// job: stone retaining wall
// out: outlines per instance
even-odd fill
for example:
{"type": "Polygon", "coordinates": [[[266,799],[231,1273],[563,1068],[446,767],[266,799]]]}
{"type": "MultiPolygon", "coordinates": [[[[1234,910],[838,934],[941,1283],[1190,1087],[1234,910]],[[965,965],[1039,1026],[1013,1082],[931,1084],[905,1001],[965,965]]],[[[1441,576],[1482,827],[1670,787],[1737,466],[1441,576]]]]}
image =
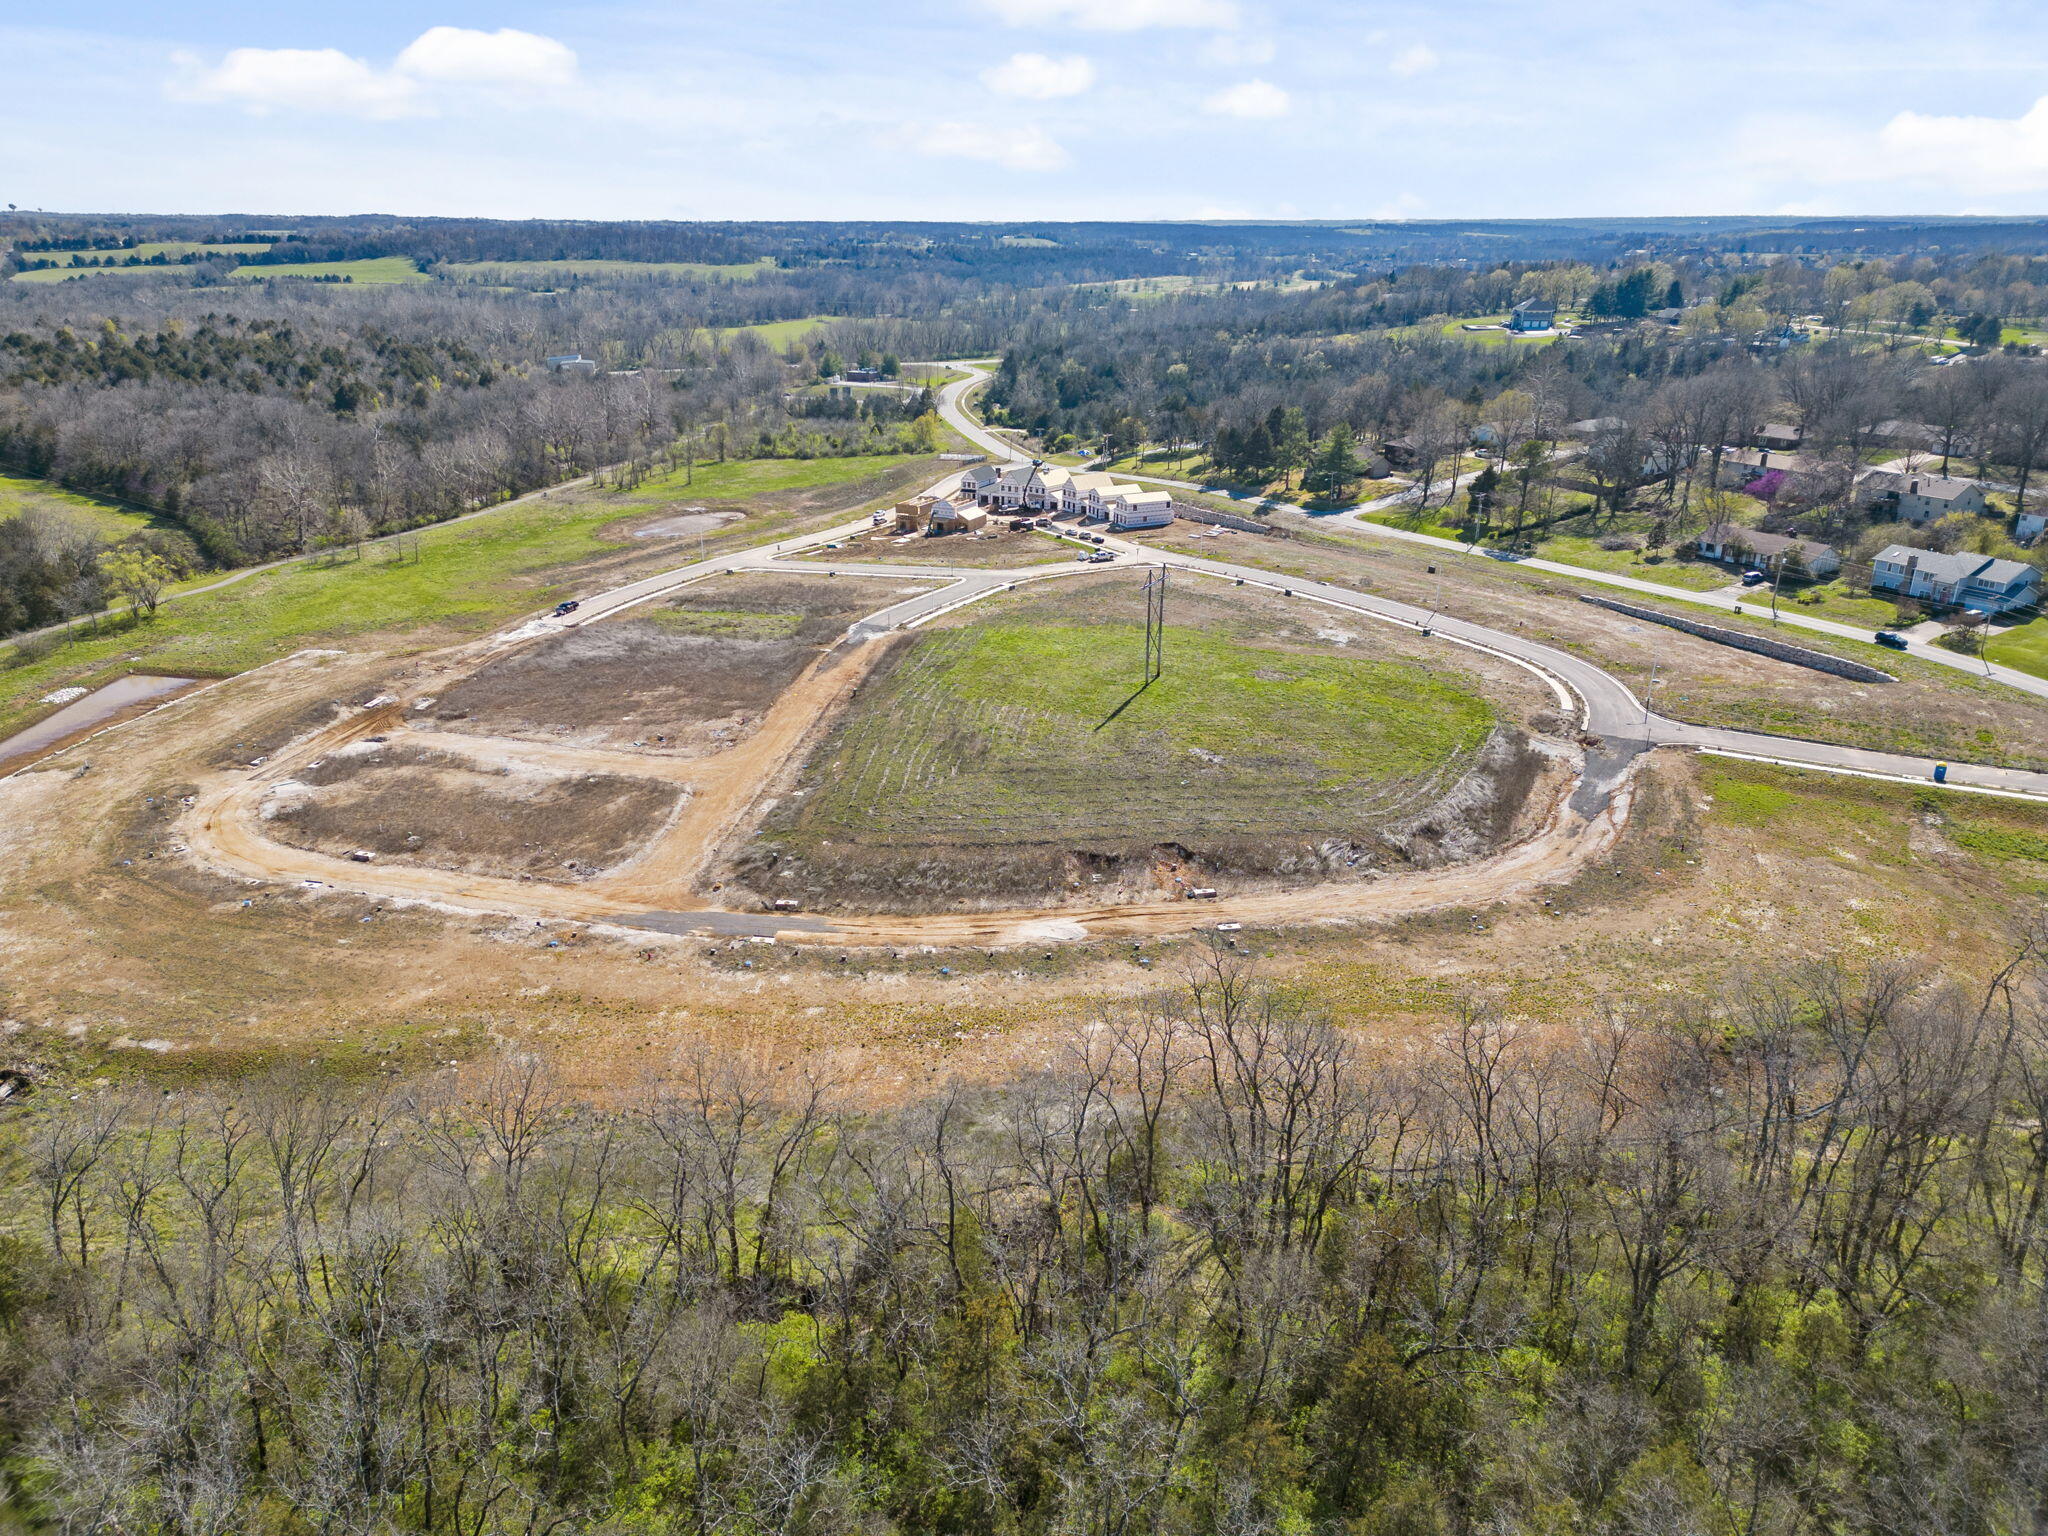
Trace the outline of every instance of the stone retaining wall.
{"type": "Polygon", "coordinates": [[[1595,606],[1688,633],[1710,641],[1856,681],[1869,682],[1896,682],[1896,676],[1871,666],[1810,649],[1680,617],[1671,614],[1602,597],[1581,594],[1581,600],[1595,606]]]}
{"type": "Polygon", "coordinates": [[[1283,531],[1253,519],[1219,511],[1200,505],[1175,501],[1174,507],[1177,517],[1206,524],[1226,527],[1241,531],[1279,536],[1283,531]]]}

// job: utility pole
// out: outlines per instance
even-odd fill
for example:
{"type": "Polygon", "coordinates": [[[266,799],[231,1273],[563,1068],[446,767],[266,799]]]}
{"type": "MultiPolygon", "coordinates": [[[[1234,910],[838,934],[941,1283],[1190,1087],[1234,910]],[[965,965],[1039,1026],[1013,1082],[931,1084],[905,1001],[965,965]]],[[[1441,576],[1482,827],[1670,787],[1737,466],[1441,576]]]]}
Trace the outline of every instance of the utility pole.
{"type": "Polygon", "coordinates": [[[1653,659],[1652,675],[1645,695],[1643,720],[1646,729],[1650,720],[1652,704],[1659,674],[1659,663],[1653,659]]]}
{"type": "Polygon", "coordinates": [[[1143,586],[1146,600],[1146,638],[1143,686],[1147,686],[1164,673],[1165,604],[1168,580],[1168,568],[1162,564],[1143,586]]]}
{"type": "Polygon", "coordinates": [[[1779,588],[1787,561],[1786,555],[1780,554],[1773,577],[1771,593],[1771,620],[1774,626],[1778,623],[1778,602],[1779,588]]]}

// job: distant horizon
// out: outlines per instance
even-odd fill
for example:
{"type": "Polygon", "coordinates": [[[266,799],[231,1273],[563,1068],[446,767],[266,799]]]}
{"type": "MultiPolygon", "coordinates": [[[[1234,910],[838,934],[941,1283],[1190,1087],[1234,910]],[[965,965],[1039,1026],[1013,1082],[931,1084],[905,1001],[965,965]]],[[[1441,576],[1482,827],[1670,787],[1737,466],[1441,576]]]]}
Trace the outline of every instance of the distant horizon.
{"type": "Polygon", "coordinates": [[[1859,212],[1798,216],[1766,213],[1667,214],[1491,215],[1477,214],[1416,216],[1348,215],[1248,217],[1184,217],[1074,218],[1052,215],[997,217],[898,217],[882,214],[829,217],[798,215],[745,217],[531,214],[524,215],[452,214],[369,209],[337,213],[266,209],[191,209],[187,210],[53,209],[18,207],[0,214],[81,220],[310,219],[338,220],[387,219],[414,221],[440,220],[502,223],[816,225],[862,224],[1002,227],[1020,225],[1106,227],[1150,225],[1224,227],[1453,226],[1483,224],[1574,225],[1658,225],[1754,223],[1774,228],[1851,224],[2015,224],[2048,223],[2048,208],[2030,213],[1859,212]]]}

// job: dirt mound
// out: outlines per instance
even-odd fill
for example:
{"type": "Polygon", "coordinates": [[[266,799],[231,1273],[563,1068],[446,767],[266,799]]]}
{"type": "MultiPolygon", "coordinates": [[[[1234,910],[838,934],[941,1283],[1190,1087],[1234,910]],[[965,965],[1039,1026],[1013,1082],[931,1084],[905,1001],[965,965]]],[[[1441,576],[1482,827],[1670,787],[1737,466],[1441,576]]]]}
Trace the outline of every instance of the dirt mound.
{"type": "Polygon", "coordinates": [[[501,877],[529,875],[558,880],[586,879],[632,856],[671,819],[680,797],[674,786],[609,774],[565,775],[537,770],[487,767],[431,750],[366,742],[343,749],[274,788],[261,807],[268,835],[290,845],[342,857],[360,850],[398,861],[501,877]]]}

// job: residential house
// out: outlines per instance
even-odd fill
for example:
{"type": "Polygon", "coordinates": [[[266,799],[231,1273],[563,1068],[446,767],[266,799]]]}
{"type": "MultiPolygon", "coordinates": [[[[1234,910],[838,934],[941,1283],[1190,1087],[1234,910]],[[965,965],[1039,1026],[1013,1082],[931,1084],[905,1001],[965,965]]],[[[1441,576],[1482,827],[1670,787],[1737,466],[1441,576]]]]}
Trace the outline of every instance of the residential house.
{"type": "Polygon", "coordinates": [[[931,509],[926,532],[931,535],[980,530],[988,526],[989,514],[979,506],[954,502],[949,499],[936,503],[931,509]]]}
{"type": "Polygon", "coordinates": [[[1885,547],[1873,561],[1872,590],[1902,594],[1939,607],[1956,607],[1996,613],[2034,605],[2040,598],[2041,574],[2033,565],[1972,553],[1946,554],[1897,544],[1885,547]]]}
{"type": "Polygon", "coordinates": [[[1903,474],[1885,471],[1870,471],[1860,478],[1859,485],[1866,505],[1890,512],[1895,519],[1919,526],[1936,517],[1959,511],[1983,515],[1990,507],[1981,482],[1929,474],[1903,474]]]}
{"type": "Polygon", "coordinates": [[[1556,307],[1541,299],[1529,298],[1515,305],[1509,316],[1508,329],[1513,332],[1524,333],[1539,333],[1556,329],[1556,307]]]}
{"type": "Polygon", "coordinates": [[[577,354],[548,356],[544,361],[547,368],[552,372],[565,373],[595,374],[600,366],[596,360],[586,359],[577,354]]]}
{"type": "Polygon", "coordinates": [[[2048,515],[2037,511],[2029,511],[2019,515],[2016,520],[2013,535],[2016,541],[2024,545],[2032,545],[2048,528],[2048,515]]]}
{"type": "Polygon", "coordinates": [[[843,376],[846,382],[852,384],[871,384],[883,382],[884,376],[879,368],[867,367],[853,367],[847,369],[843,376]]]}
{"type": "Polygon", "coordinates": [[[1755,566],[1774,571],[1786,564],[1789,551],[1797,550],[1798,558],[1793,567],[1821,580],[1840,572],[1840,554],[1831,546],[1820,541],[1762,531],[1733,524],[1717,523],[1704,530],[1693,543],[1702,558],[1745,567],[1755,566]]]}
{"type": "Polygon", "coordinates": [[[1770,423],[1763,426],[1755,435],[1755,447],[1790,452],[1799,448],[1803,440],[1802,430],[1794,425],[1782,423],[1770,423]]]}
{"type": "Polygon", "coordinates": [[[1061,467],[1047,465],[1041,460],[1007,466],[993,479],[981,483],[975,491],[977,503],[1009,510],[1024,508],[1036,511],[1058,511],[1063,487],[1071,477],[1071,472],[1061,467]]]}
{"type": "Polygon", "coordinates": [[[1125,485],[1116,487],[1101,497],[1111,528],[1119,530],[1130,530],[1165,526],[1175,521],[1176,513],[1171,491],[1125,485]]]}
{"type": "Polygon", "coordinates": [[[1819,468],[1817,461],[1796,453],[1766,449],[1729,449],[1722,454],[1722,480],[1736,488],[1742,488],[1774,472],[1789,474],[1807,474],[1819,468]]]}

